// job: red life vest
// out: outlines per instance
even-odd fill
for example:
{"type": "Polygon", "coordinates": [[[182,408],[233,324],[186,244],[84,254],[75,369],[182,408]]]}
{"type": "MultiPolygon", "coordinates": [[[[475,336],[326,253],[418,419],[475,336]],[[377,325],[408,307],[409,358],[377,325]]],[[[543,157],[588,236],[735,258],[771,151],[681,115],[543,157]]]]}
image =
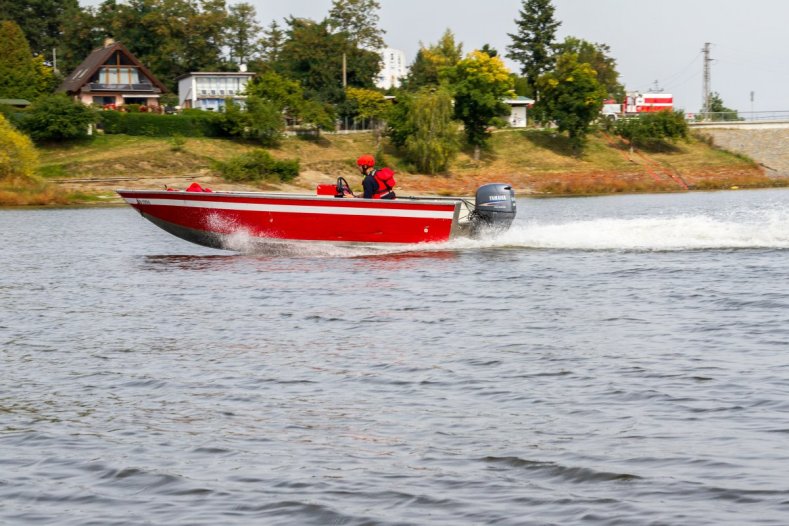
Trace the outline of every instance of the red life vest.
{"type": "Polygon", "coordinates": [[[385,167],[374,172],[373,175],[378,185],[378,189],[373,196],[373,199],[382,199],[385,195],[387,199],[394,199],[395,195],[392,191],[396,184],[394,177],[394,172],[391,168],[385,167]]]}

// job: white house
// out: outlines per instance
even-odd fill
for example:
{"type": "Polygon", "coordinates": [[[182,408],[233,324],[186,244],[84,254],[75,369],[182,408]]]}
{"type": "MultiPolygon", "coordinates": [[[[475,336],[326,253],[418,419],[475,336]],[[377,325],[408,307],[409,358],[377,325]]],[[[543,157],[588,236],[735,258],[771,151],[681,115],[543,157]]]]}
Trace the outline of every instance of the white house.
{"type": "Polygon", "coordinates": [[[399,50],[390,48],[385,48],[378,51],[382,60],[382,68],[376,81],[376,86],[382,89],[389,89],[393,87],[399,87],[403,78],[407,75],[407,69],[405,53],[399,50]]]}
{"type": "Polygon", "coordinates": [[[256,73],[243,72],[194,72],[177,77],[178,85],[179,103],[182,108],[191,108],[212,111],[220,111],[224,108],[226,99],[230,98],[235,102],[243,105],[246,97],[243,95],[248,82],[256,73]]]}
{"type": "Polygon", "coordinates": [[[521,96],[516,96],[518,97],[503,100],[503,102],[507,104],[511,107],[511,113],[508,119],[509,126],[513,128],[523,128],[527,126],[527,110],[534,104],[535,100],[521,96]]]}

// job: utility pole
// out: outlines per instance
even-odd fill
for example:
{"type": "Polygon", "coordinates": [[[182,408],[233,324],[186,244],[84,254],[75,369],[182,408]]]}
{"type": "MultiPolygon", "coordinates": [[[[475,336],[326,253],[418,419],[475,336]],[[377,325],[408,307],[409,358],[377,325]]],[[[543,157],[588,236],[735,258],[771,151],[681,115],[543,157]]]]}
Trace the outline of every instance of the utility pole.
{"type": "Polygon", "coordinates": [[[343,53],[342,58],[342,76],[343,88],[346,89],[347,87],[347,60],[346,55],[347,54],[343,53]]]}
{"type": "Polygon", "coordinates": [[[705,120],[709,119],[711,92],[711,84],[710,65],[712,61],[710,57],[710,42],[705,43],[702,51],[704,54],[703,89],[703,111],[705,115],[705,120]]]}

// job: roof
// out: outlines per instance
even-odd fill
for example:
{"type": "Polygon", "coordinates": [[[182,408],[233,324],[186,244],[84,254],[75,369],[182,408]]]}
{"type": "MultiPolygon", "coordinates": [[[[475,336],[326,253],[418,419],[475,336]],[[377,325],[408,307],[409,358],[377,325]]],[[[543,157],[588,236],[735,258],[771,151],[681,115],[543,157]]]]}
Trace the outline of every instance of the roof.
{"type": "Polygon", "coordinates": [[[0,105],[19,106],[28,106],[31,104],[30,101],[23,99],[0,99],[0,105]]]}
{"type": "Polygon", "coordinates": [[[176,78],[176,80],[181,80],[193,76],[202,76],[200,77],[209,76],[234,77],[253,77],[257,74],[253,72],[189,72],[191,73],[183,74],[176,78]]]}
{"type": "Polygon", "coordinates": [[[101,48],[95,49],[63,82],[57,90],[59,92],[75,93],[79,91],[88,83],[94,74],[107,60],[115,51],[120,51],[130,59],[134,65],[138,67],[151,82],[163,92],[167,92],[166,87],[127,49],[120,42],[112,42],[101,48]]]}
{"type": "Polygon", "coordinates": [[[504,102],[511,105],[530,105],[534,104],[534,100],[527,97],[521,96],[516,97],[508,98],[503,101],[504,102]]]}

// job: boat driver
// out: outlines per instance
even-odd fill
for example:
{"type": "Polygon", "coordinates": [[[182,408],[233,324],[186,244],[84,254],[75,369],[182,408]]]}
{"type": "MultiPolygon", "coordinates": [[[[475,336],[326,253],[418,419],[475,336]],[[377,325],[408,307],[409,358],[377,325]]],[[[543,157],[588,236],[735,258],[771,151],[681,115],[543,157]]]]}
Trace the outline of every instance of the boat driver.
{"type": "Polygon", "coordinates": [[[364,178],[362,182],[363,192],[363,198],[368,199],[372,199],[379,189],[379,184],[375,177],[375,158],[371,155],[363,155],[357,159],[357,165],[361,174],[364,178]]]}

